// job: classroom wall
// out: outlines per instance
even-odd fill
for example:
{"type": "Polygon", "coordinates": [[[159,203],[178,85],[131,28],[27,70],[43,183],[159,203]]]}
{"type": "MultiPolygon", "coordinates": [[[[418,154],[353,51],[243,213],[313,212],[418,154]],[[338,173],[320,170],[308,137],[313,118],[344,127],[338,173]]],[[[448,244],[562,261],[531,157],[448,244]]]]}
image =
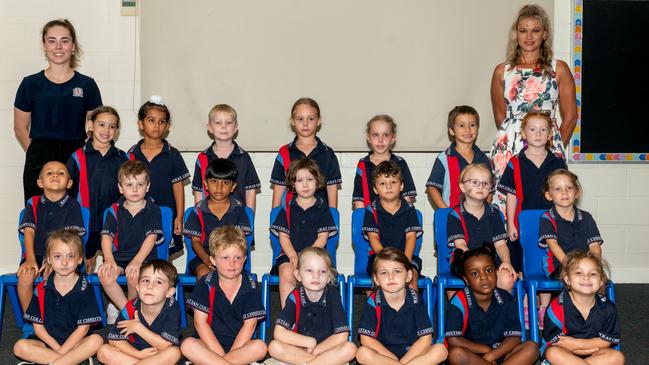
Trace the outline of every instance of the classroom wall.
{"type": "MultiPolygon", "coordinates": [[[[118,147],[127,148],[140,139],[134,124],[135,114],[140,103],[137,41],[138,41],[137,17],[120,17],[119,1],[105,0],[89,2],[81,0],[25,0],[17,2],[1,2],[0,7],[0,57],[3,61],[0,70],[0,117],[3,127],[0,132],[0,199],[4,203],[0,215],[0,274],[16,270],[20,248],[16,238],[17,214],[23,206],[21,178],[24,154],[14,137],[12,129],[14,95],[22,77],[45,67],[40,44],[40,27],[50,18],[65,17],[71,19],[77,28],[85,54],[80,71],[94,77],[101,88],[104,102],[118,108],[123,122],[118,147]]],[[[646,164],[594,163],[571,163],[569,167],[579,175],[585,192],[580,206],[593,214],[605,239],[604,254],[614,268],[613,279],[619,282],[649,282],[649,215],[649,192],[646,188],[649,172],[646,164]]],[[[256,224],[257,249],[253,254],[253,272],[262,273],[270,269],[270,251],[267,240],[268,214],[270,209],[271,191],[268,182],[275,154],[270,153],[251,153],[262,183],[262,190],[258,197],[258,218],[256,224]]],[[[424,185],[435,157],[433,153],[403,153],[410,166],[420,195],[416,205],[424,214],[424,243],[422,254],[425,275],[434,275],[435,260],[432,248],[432,210],[424,195],[424,185]]],[[[341,246],[338,252],[339,270],[346,274],[351,272],[353,263],[350,239],[350,212],[349,205],[356,163],[363,154],[355,153],[338,153],[344,183],[340,193],[341,229],[341,246]]],[[[557,58],[571,61],[571,28],[572,6],[570,1],[555,0],[555,51],[557,58]]],[[[192,173],[197,152],[184,152],[183,156],[192,173]]],[[[184,258],[175,261],[179,268],[184,268],[184,258]]],[[[483,115],[483,123],[490,123],[491,116],[483,115]]],[[[278,146],[287,141],[277,141],[278,146]]]]}

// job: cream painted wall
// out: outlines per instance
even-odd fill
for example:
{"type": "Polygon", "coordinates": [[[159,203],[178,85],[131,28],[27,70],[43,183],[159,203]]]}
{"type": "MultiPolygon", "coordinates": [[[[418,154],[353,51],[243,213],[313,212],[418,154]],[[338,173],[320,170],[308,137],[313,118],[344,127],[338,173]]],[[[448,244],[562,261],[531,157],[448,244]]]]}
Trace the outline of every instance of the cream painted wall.
{"type": "MultiPolygon", "coordinates": [[[[0,176],[0,199],[6,203],[0,211],[0,265],[0,273],[15,271],[19,254],[16,232],[17,215],[22,206],[21,178],[24,155],[12,133],[13,103],[16,89],[22,77],[45,67],[39,41],[39,29],[49,18],[68,17],[77,28],[85,53],[80,71],[94,77],[101,88],[104,103],[117,106],[123,121],[119,146],[126,149],[139,138],[135,126],[135,113],[139,105],[139,85],[136,18],[119,16],[119,1],[107,0],[89,2],[81,0],[25,0],[17,2],[2,2],[0,12],[0,57],[3,61],[0,70],[0,118],[5,126],[0,131],[0,176]]],[[[619,282],[649,282],[649,190],[645,189],[649,177],[649,167],[645,164],[580,163],[569,165],[580,177],[584,190],[581,206],[593,214],[605,239],[604,254],[613,268],[613,279],[619,282]]],[[[258,196],[257,249],[253,254],[253,272],[262,273],[270,269],[270,250],[267,242],[268,214],[270,207],[270,189],[267,182],[275,155],[270,153],[251,153],[262,183],[262,192],[258,196]]],[[[408,153],[402,155],[409,163],[420,195],[416,205],[424,214],[425,231],[422,252],[425,274],[434,275],[435,260],[432,248],[432,210],[423,194],[423,188],[436,154],[408,153]]],[[[349,204],[356,163],[362,154],[354,153],[338,153],[344,182],[340,195],[341,209],[341,245],[338,251],[339,270],[346,275],[352,271],[353,257],[350,241],[350,215],[349,204]]],[[[555,0],[555,52],[557,57],[571,63],[571,40],[572,6],[570,1],[555,0]]],[[[188,151],[182,155],[192,172],[197,153],[188,151]]],[[[184,268],[184,257],[175,262],[179,268],[184,268]]],[[[483,115],[483,120],[489,121],[491,116],[483,115]]],[[[277,141],[278,146],[287,141],[277,141]]]]}

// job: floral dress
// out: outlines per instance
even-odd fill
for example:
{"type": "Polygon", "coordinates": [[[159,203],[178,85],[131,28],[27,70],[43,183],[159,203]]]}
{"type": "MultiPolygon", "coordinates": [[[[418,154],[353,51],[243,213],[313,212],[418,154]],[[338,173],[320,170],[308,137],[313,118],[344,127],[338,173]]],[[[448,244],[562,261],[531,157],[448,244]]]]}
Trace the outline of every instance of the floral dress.
{"type": "MultiPolygon", "coordinates": [[[[559,100],[558,84],[556,78],[556,74],[553,70],[549,72],[539,69],[523,68],[519,66],[511,68],[510,65],[505,65],[504,80],[504,96],[506,103],[506,116],[498,131],[490,152],[495,178],[497,184],[504,172],[510,157],[519,153],[525,145],[520,132],[521,122],[527,112],[541,110],[549,112],[551,118],[554,122],[553,133],[550,137],[553,145],[552,152],[558,156],[565,159],[565,155],[559,130],[556,121],[556,111],[559,100]]],[[[498,205],[505,214],[505,194],[495,191],[493,203],[498,205]]],[[[556,64],[553,60],[551,70],[555,69],[556,64]]]]}

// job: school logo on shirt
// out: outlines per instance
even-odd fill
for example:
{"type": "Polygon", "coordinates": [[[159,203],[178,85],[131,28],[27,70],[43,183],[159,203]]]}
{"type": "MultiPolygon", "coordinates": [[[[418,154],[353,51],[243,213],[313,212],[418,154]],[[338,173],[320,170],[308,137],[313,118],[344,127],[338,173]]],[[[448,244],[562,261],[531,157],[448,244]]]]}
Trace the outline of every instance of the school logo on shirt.
{"type": "Polygon", "coordinates": [[[73,97],[78,97],[82,98],[83,96],[83,89],[80,87],[75,87],[74,89],[73,87],[72,93],[73,97]]]}

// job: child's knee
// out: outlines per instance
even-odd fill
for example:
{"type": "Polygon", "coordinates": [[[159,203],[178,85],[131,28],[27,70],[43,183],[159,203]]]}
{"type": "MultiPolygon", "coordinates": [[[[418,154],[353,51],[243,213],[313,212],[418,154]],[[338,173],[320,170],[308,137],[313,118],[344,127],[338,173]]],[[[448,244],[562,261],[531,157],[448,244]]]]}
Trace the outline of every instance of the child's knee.
{"type": "Polygon", "coordinates": [[[251,348],[254,353],[254,354],[263,356],[260,358],[263,358],[268,350],[266,343],[262,341],[257,339],[253,339],[252,341],[251,339],[251,348]]]}
{"type": "Polygon", "coordinates": [[[284,264],[280,266],[279,271],[279,276],[281,281],[287,283],[294,283],[296,280],[294,276],[292,265],[288,264],[284,264]]]}
{"type": "Polygon", "coordinates": [[[27,271],[22,275],[18,277],[17,285],[22,288],[29,287],[33,287],[34,283],[34,281],[36,278],[36,274],[32,271],[27,271]]]}
{"type": "Polygon", "coordinates": [[[92,334],[85,338],[84,342],[88,344],[88,346],[97,351],[101,348],[104,343],[103,339],[100,335],[96,334],[92,334]]]}
{"type": "Polygon", "coordinates": [[[30,352],[30,342],[24,339],[20,339],[14,344],[13,351],[16,357],[21,358],[23,358],[25,354],[30,352]]]}
{"type": "Polygon", "coordinates": [[[622,352],[618,351],[614,349],[607,349],[608,353],[607,354],[607,363],[613,365],[620,365],[625,364],[625,358],[622,352]]]}
{"type": "Polygon", "coordinates": [[[268,352],[270,356],[274,357],[278,354],[280,354],[284,352],[284,344],[276,340],[272,340],[269,344],[268,347],[268,352]]]}
{"type": "Polygon", "coordinates": [[[466,349],[463,347],[455,346],[457,347],[451,347],[448,351],[448,359],[449,363],[454,364],[468,364],[469,358],[466,349]]]}
{"type": "Polygon", "coordinates": [[[340,356],[345,359],[352,359],[356,356],[357,348],[355,344],[351,342],[347,341],[342,344],[340,349],[339,350],[340,356]]]}
{"type": "Polygon", "coordinates": [[[97,355],[97,359],[102,363],[109,363],[111,355],[112,349],[113,351],[112,346],[108,344],[103,344],[99,349],[96,354],[97,355]]]}
{"type": "Polygon", "coordinates": [[[179,347],[177,346],[171,346],[166,349],[162,351],[161,356],[162,354],[162,360],[164,364],[176,364],[180,359],[181,355],[181,351],[179,347]]]}
{"type": "Polygon", "coordinates": [[[538,345],[534,342],[530,340],[523,342],[522,345],[522,349],[520,350],[527,352],[532,355],[533,355],[538,358],[539,350],[538,345]]]}
{"type": "Polygon", "coordinates": [[[356,354],[356,358],[359,363],[363,364],[367,364],[371,363],[375,351],[370,348],[366,346],[361,346],[357,349],[356,354]]]}
{"type": "Polygon", "coordinates": [[[196,272],[197,280],[198,280],[209,273],[210,271],[208,266],[204,264],[199,264],[201,265],[198,265],[195,271],[196,272]]]}

